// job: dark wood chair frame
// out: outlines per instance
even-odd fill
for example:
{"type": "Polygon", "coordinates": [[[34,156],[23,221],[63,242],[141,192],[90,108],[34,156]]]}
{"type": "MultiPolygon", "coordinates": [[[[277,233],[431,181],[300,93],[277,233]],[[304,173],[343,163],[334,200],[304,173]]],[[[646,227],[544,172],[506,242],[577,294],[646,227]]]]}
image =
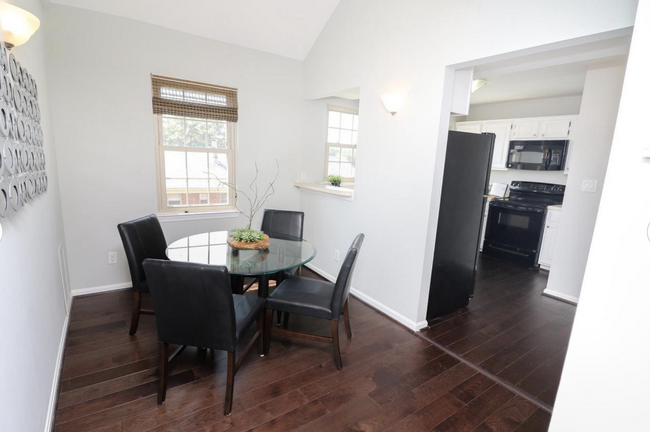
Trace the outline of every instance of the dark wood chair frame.
{"type": "MultiPolygon", "coordinates": [[[[339,339],[339,319],[334,319],[330,320],[331,328],[331,336],[329,337],[308,333],[286,330],[289,313],[284,313],[284,328],[273,328],[272,324],[274,311],[270,309],[266,309],[266,323],[265,327],[266,334],[264,338],[265,342],[265,349],[264,354],[268,354],[270,347],[270,339],[271,333],[288,338],[298,338],[332,344],[333,350],[333,359],[337,369],[342,370],[342,362],[339,339]]],[[[352,334],[349,316],[349,299],[346,299],[343,307],[343,311],[344,324],[348,341],[352,339],[352,334]]]]}
{"type": "MultiPolygon", "coordinates": [[[[224,416],[230,416],[232,409],[234,390],[234,379],[243,362],[254,345],[257,341],[258,351],[259,356],[264,358],[264,314],[260,313],[257,320],[257,330],[237,360],[235,351],[227,351],[227,369],[226,392],[226,397],[224,405],[224,416]]],[[[160,405],[166,400],[167,380],[169,369],[169,363],[183,351],[187,346],[179,346],[170,356],[168,343],[159,343],[159,376],[157,402],[160,405]]]]}

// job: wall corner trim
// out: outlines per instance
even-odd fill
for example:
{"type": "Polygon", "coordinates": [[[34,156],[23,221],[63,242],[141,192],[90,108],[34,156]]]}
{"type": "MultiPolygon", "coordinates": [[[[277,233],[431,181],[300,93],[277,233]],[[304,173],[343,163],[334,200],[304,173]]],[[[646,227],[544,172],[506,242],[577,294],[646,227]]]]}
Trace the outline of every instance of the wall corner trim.
{"type": "Polygon", "coordinates": [[[51,387],[51,391],[45,424],[44,432],[49,432],[54,430],[55,413],[58,400],[58,393],[63,364],[67,335],[70,319],[69,315],[66,315],[64,320],[57,357],[53,379],[51,387]]]}
{"type": "Polygon", "coordinates": [[[124,282],[122,283],[108,285],[92,287],[77,289],[72,289],[71,293],[73,297],[91,294],[106,292],[123,289],[129,288],[133,287],[131,282],[124,282]]]}
{"type": "Polygon", "coordinates": [[[563,301],[576,305],[578,304],[578,297],[567,295],[563,293],[552,290],[545,289],[543,292],[543,295],[557,299],[563,301]]]}
{"type": "MultiPolygon", "coordinates": [[[[428,326],[427,321],[416,322],[411,320],[399,313],[381,303],[364,293],[352,287],[350,293],[355,297],[369,306],[396,321],[410,330],[416,332],[428,326]]],[[[334,283],[337,278],[311,264],[305,264],[308,268],[330,281],[334,283]]]]}

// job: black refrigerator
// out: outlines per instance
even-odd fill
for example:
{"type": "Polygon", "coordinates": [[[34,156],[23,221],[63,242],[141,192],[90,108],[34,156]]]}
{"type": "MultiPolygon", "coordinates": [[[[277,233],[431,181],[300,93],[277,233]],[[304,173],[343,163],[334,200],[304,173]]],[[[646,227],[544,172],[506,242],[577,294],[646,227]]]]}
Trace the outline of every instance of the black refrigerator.
{"type": "Polygon", "coordinates": [[[481,229],[488,191],[490,171],[495,135],[491,133],[479,134],[449,131],[442,186],[440,207],[426,320],[431,321],[436,318],[467,306],[473,294],[481,229]]]}

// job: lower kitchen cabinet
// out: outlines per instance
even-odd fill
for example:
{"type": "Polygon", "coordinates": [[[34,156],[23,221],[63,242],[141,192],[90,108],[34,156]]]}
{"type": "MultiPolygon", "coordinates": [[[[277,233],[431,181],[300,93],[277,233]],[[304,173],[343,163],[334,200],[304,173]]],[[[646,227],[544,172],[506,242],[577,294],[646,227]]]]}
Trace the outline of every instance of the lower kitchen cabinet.
{"type": "Polygon", "coordinates": [[[561,216],[561,206],[549,206],[547,212],[542,241],[538,262],[541,268],[548,270],[550,269],[552,260],[552,254],[554,249],[561,216]]]}

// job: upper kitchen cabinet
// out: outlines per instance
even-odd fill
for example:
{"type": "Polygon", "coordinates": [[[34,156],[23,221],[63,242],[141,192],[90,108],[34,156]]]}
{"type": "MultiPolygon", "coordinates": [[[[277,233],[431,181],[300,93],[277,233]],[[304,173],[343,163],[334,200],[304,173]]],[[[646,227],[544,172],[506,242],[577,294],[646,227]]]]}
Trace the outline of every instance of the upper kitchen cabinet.
{"type": "Polygon", "coordinates": [[[472,133],[481,133],[481,130],[482,122],[458,122],[460,123],[456,123],[456,125],[455,130],[458,131],[472,133]]]}
{"type": "Polygon", "coordinates": [[[540,121],[540,137],[544,139],[549,138],[567,138],[571,136],[571,131],[575,124],[576,117],[572,116],[571,117],[555,118],[548,119],[540,121]]]}
{"type": "Polygon", "coordinates": [[[511,138],[521,139],[524,138],[538,138],[539,134],[540,121],[537,119],[517,119],[512,121],[511,138]]]}
{"type": "Polygon", "coordinates": [[[560,139],[573,137],[571,133],[575,126],[577,116],[559,116],[557,117],[527,118],[523,119],[516,119],[512,120],[512,132],[510,136],[511,139],[560,139]]]}
{"type": "Polygon", "coordinates": [[[493,133],[496,135],[492,160],[492,170],[503,170],[507,169],[507,159],[509,148],[509,138],[511,123],[509,122],[484,122],[482,128],[481,132],[493,133]]]}

